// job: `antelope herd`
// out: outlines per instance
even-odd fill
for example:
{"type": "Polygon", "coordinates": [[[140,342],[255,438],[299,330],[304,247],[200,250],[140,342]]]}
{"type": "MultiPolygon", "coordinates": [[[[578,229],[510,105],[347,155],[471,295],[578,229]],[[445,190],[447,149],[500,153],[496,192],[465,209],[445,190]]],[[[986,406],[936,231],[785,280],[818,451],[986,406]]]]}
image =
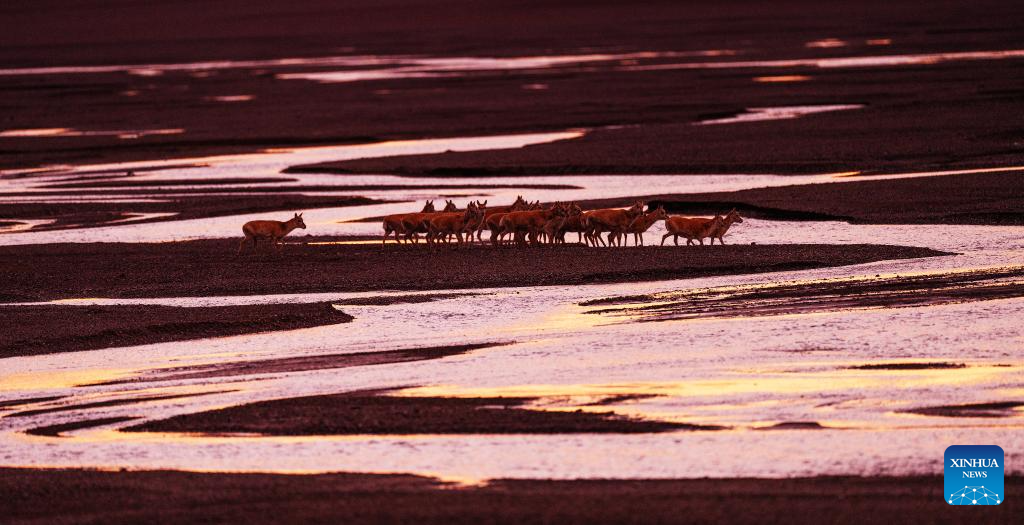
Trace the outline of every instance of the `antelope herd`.
{"type": "Polygon", "coordinates": [[[615,208],[584,211],[577,203],[555,203],[545,207],[538,201],[531,203],[519,196],[512,205],[487,208],[487,201],[471,201],[464,210],[459,210],[452,200],[448,200],[442,211],[436,211],[433,201],[427,201],[421,212],[390,215],[383,219],[384,236],[382,246],[392,236],[397,243],[418,243],[422,233],[427,244],[450,243],[454,237],[459,245],[475,241],[483,243],[483,230],[490,231],[489,242],[494,246],[550,243],[564,245],[566,233],[578,233],[577,241],[592,246],[625,246],[631,233],[635,245],[644,245],[643,234],[657,222],[663,220],[667,231],[662,238],[661,245],[671,236],[676,246],[682,236],[690,246],[696,241],[703,245],[705,237],[724,245],[723,237],[732,224],[744,222],[735,208],[723,216],[717,215],[713,218],[693,218],[668,215],[662,206],[645,213],[645,203],[639,200],[626,209],[615,208]]]}

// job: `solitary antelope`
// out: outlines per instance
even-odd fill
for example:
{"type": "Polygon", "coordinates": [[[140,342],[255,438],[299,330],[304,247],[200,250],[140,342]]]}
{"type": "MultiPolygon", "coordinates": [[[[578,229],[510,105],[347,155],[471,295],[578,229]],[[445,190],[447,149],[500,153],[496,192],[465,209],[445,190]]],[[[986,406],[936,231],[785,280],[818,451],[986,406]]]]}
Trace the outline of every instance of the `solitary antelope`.
{"type": "Polygon", "coordinates": [[[556,203],[549,208],[545,209],[510,212],[501,219],[499,234],[514,233],[516,244],[525,244],[525,237],[528,233],[530,242],[534,245],[538,244],[540,234],[547,223],[553,219],[565,217],[567,213],[566,207],[561,203],[556,203]]]}
{"type": "Polygon", "coordinates": [[[742,217],[738,214],[737,210],[734,208],[729,211],[723,219],[722,222],[709,232],[710,237],[712,246],[716,237],[719,240],[720,244],[724,245],[723,237],[733,223],[742,223],[743,221],[742,217]]]}
{"type": "MultiPolygon", "coordinates": [[[[395,214],[384,217],[383,221],[384,237],[382,240],[382,249],[390,233],[394,233],[395,241],[401,243],[399,235],[405,233],[402,221],[406,216],[413,215],[409,213],[403,214],[395,214]]],[[[435,210],[434,205],[432,200],[427,200],[421,213],[433,213],[435,210]]]]}
{"type": "Polygon", "coordinates": [[[629,224],[637,217],[643,213],[645,205],[642,201],[637,201],[627,209],[604,209],[594,210],[584,213],[582,220],[586,229],[585,236],[595,247],[603,242],[601,234],[609,231],[609,244],[621,233],[624,233],[629,224]]]}
{"type": "Polygon", "coordinates": [[[292,218],[285,222],[270,220],[256,220],[245,223],[242,228],[244,238],[241,240],[237,254],[241,254],[245,245],[246,241],[251,240],[253,244],[253,251],[256,252],[258,240],[269,240],[272,248],[276,243],[280,251],[283,247],[280,242],[283,237],[292,231],[297,228],[305,229],[306,227],[301,214],[296,213],[292,218]]]}
{"type": "Polygon", "coordinates": [[[628,226],[625,233],[632,233],[634,236],[634,245],[644,245],[643,233],[647,231],[651,226],[659,220],[666,219],[668,216],[663,206],[659,206],[655,211],[642,214],[635,218],[628,226]]]}
{"type": "Polygon", "coordinates": [[[665,240],[670,236],[673,236],[674,244],[678,246],[678,238],[681,236],[687,238],[687,245],[692,245],[694,239],[698,239],[703,246],[703,238],[711,236],[713,232],[724,224],[724,220],[720,215],[716,215],[713,219],[701,218],[690,218],[678,216],[669,217],[665,219],[665,225],[667,233],[663,235],[661,244],[664,245],[665,240]]]}

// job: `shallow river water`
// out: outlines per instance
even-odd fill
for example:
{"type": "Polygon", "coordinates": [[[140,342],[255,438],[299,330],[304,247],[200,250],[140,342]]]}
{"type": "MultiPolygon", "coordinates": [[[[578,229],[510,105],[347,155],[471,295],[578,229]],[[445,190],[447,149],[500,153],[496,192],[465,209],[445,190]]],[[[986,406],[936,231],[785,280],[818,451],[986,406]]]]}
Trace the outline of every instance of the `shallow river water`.
{"type": "MultiPolygon", "coordinates": [[[[0,464],[12,466],[77,466],[283,472],[414,472],[470,482],[492,478],[796,476],[826,474],[934,474],[942,471],[942,451],[950,444],[999,444],[1007,453],[1007,471],[1016,472],[1024,439],[1020,409],[987,418],[922,416],[904,411],[923,407],[1024,400],[1021,318],[1024,298],[894,308],[844,309],[777,315],[639,322],[627,314],[595,314],[601,307],[579,305],[593,299],[705,288],[726,293],[734,287],[932,274],[1024,265],[1024,230],[1011,226],[875,226],[828,222],[774,222],[748,219],[729,232],[729,243],[877,243],[925,246],[956,255],[792,272],[640,283],[428,292],[454,295],[423,303],[338,307],[356,318],[351,324],[85,352],[4,359],[0,371],[0,400],[58,396],[63,398],[0,409],[0,464]],[[279,437],[121,433],[117,428],[148,420],[260,400],[384,387],[401,388],[400,395],[536,395],[536,407],[552,410],[595,410],[663,420],[727,426],[728,430],[650,434],[279,437]],[[348,368],[182,380],[159,380],[160,369],[263,359],[482,342],[515,342],[442,359],[348,368]],[[136,417],[133,421],[46,437],[24,434],[34,427],[105,417],[136,417]],[[11,417],[17,411],[158,395],[201,393],[205,395],[11,417]],[[857,366],[889,363],[953,363],[956,368],[862,369],[857,366]],[[586,405],[620,393],[651,396],[595,408],[586,405]],[[789,422],[817,422],[823,429],[764,429],[789,422]],[[94,384],[140,376],[153,381],[105,385],[94,384]]],[[[198,166],[137,174],[137,180],[282,176],[298,180],[282,184],[434,184],[442,181],[385,176],[279,175],[280,168],[295,164],[385,154],[504,147],[578,137],[581,131],[554,134],[274,151],[268,154],[196,159],[198,166]]],[[[135,242],[231,236],[248,216],[3,235],[3,243],[113,240],[135,242]]],[[[503,205],[519,194],[544,201],[637,195],[636,177],[609,176],[472,179],[472,183],[509,184],[509,188],[466,191],[503,205]],[[517,184],[564,184],[578,189],[521,190],[517,184]]],[[[789,177],[746,175],[644,177],[644,193],[712,191],[801,183],[841,183],[849,178],[827,175],[789,177]]],[[[133,299],[86,298],[59,302],[69,309],[84,304],[162,304],[184,306],[333,301],[410,292],[384,291],[378,293],[133,299]]],[[[403,203],[306,211],[307,223],[314,234],[378,234],[379,224],[345,222],[417,206],[403,203]]],[[[370,191],[370,196],[393,200],[438,198],[439,190],[370,191]]],[[[648,234],[647,242],[660,241],[660,224],[648,234]]]]}

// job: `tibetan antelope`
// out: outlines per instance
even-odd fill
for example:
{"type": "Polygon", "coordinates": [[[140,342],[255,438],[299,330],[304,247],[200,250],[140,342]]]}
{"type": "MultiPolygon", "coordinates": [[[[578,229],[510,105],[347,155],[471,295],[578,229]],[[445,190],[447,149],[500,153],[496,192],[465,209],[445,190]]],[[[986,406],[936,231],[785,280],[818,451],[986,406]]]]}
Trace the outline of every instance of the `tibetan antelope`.
{"type": "Polygon", "coordinates": [[[577,232],[579,236],[578,242],[582,242],[582,230],[581,222],[582,208],[576,203],[572,203],[566,207],[566,216],[558,219],[554,219],[545,225],[544,232],[548,237],[551,244],[565,244],[565,236],[566,232],[571,231],[577,232]]]}
{"type": "MultiPolygon", "coordinates": [[[[384,217],[383,222],[384,236],[382,240],[382,248],[384,245],[389,235],[393,233],[395,238],[396,243],[402,243],[400,235],[405,233],[404,227],[402,222],[404,218],[413,214],[409,213],[395,214],[384,217]]],[[[432,199],[425,202],[424,207],[420,213],[423,214],[436,212],[432,199]]]]}
{"type": "Polygon", "coordinates": [[[241,240],[237,254],[241,254],[244,248],[246,241],[251,240],[253,244],[253,251],[256,251],[258,240],[269,240],[271,248],[276,244],[279,250],[283,249],[281,239],[286,235],[297,228],[305,229],[306,226],[300,213],[296,213],[292,218],[285,222],[270,220],[256,220],[245,223],[242,228],[244,238],[241,240]]]}
{"type": "Polygon", "coordinates": [[[545,225],[550,221],[567,215],[566,206],[561,203],[555,203],[550,208],[544,209],[510,212],[501,219],[498,235],[513,233],[517,244],[525,244],[527,234],[531,243],[535,245],[539,244],[539,237],[545,225]]]}
{"type": "Polygon", "coordinates": [[[699,240],[700,244],[703,245],[703,238],[711,236],[713,232],[724,224],[724,220],[720,215],[716,215],[713,219],[701,218],[691,218],[679,216],[673,216],[665,219],[665,225],[667,233],[663,235],[661,244],[664,245],[665,240],[670,236],[673,236],[674,244],[678,246],[678,238],[681,236],[687,238],[687,245],[692,245],[694,239],[699,240]]]}
{"type": "Polygon", "coordinates": [[[627,209],[601,209],[584,212],[582,220],[586,230],[584,235],[589,244],[596,246],[604,243],[600,235],[605,232],[609,232],[609,244],[617,237],[619,233],[623,233],[632,221],[643,213],[645,205],[642,201],[637,201],[627,209]]]}
{"type": "Polygon", "coordinates": [[[569,232],[576,232],[578,235],[577,243],[583,243],[583,237],[585,230],[583,222],[583,211],[578,204],[574,203],[570,205],[565,220],[556,235],[558,243],[565,244],[565,234],[569,232]]]}
{"type": "Polygon", "coordinates": [[[505,212],[488,215],[485,220],[485,228],[491,231],[490,242],[494,245],[498,245],[502,243],[502,237],[504,234],[501,228],[501,221],[507,214],[513,212],[537,210],[541,208],[539,200],[531,204],[519,197],[515,203],[505,212]]]}
{"type": "MultiPolygon", "coordinates": [[[[470,231],[467,235],[467,241],[472,242],[472,235],[481,225],[483,220],[483,216],[470,218],[472,222],[465,225],[463,230],[470,231]]],[[[439,237],[435,237],[431,240],[435,242],[440,241],[448,244],[455,235],[454,232],[448,232],[439,237]]],[[[486,210],[487,201],[470,201],[467,205],[467,209],[474,207],[478,208],[482,210],[486,210]]],[[[455,211],[444,213],[463,213],[456,209],[455,211]]],[[[429,221],[424,224],[429,228],[429,221]]]]}
{"type": "Polygon", "coordinates": [[[460,246],[463,242],[463,234],[467,234],[467,241],[471,240],[474,228],[484,216],[485,208],[472,201],[465,211],[434,214],[429,220],[425,221],[428,231],[426,239],[428,243],[434,244],[441,240],[446,240],[449,236],[454,235],[460,246]]]}
{"type": "Polygon", "coordinates": [[[475,232],[477,241],[482,243],[482,235],[484,230],[489,230],[493,233],[498,227],[500,223],[500,219],[507,213],[511,211],[520,211],[526,209],[529,203],[519,194],[511,206],[497,206],[486,210],[484,219],[480,224],[475,232]]]}
{"type": "MultiPolygon", "coordinates": [[[[417,234],[421,233],[426,234],[428,231],[426,223],[434,213],[416,213],[406,214],[401,220],[403,230],[405,234],[407,243],[410,239],[414,243],[418,242],[417,234]]],[[[454,212],[458,209],[454,202],[450,200],[446,200],[446,205],[441,212],[454,212]]]]}
{"type": "Polygon", "coordinates": [[[653,224],[660,220],[666,219],[668,216],[663,206],[659,206],[656,210],[637,216],[627,227],[625,233],[620,234],[624,236],[629,233],[632,233],[634,237],[634,245],[639,246],[644,244],[643,235],[653,224]]]}
{"type": "Polygon", "coordinates": [[[743,221],[742,217],[738,214],[737,210],[733,207],[726,215],[718,226],[709,232],[711,243],[713,246],[715,238],[719,239],[720,244],[724,245],[723,237],[733,223],[742,223],[743,221]]]}

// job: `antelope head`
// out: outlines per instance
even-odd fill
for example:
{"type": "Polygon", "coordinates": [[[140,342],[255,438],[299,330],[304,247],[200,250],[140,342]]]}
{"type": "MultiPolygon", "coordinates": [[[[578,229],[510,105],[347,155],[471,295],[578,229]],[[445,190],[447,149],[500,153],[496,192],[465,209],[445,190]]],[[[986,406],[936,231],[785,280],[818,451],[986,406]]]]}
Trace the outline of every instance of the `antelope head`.
{"type": "Polygon", "coordinates": [[[443,210],[445,212],[450,212],[457,211],[457,205],[451,200],[446,200],[446,204],[443,210]]]}
{"type": "Polygon", "coordinates": [[[306,225],[303,220],[301,213],[296,213],[290,221],[294,224],[296,228],[306,229],[306,225]]]}
{"type": "Polygon", "coordinates": [[[435,211],[435,209],[434,204],[432,200],[425,201],[425,205],[422,211],[424,213],[431,213],[435,211]]]}
{"type": "Polygon", "coordinates": [[[743,218],[739,214],[735,208],[732,208],[724,218],[724,222],[730,223],[743,223],[743,218]]]}
{"type": "Polygon", "coordinates": [[[512,205],[511,205],[513,208],[520,209],[528,205],[527,201],[520,195],[518,195],[516,199],[512,205]]]}
{"type": "Polygon", "coordinates": [[[468,224],[476,224],[478,220],[482,219],[485,214],[485,206],[481,206],[476,202],[470,202],[463,214],[464,222],[468,224]]]}

